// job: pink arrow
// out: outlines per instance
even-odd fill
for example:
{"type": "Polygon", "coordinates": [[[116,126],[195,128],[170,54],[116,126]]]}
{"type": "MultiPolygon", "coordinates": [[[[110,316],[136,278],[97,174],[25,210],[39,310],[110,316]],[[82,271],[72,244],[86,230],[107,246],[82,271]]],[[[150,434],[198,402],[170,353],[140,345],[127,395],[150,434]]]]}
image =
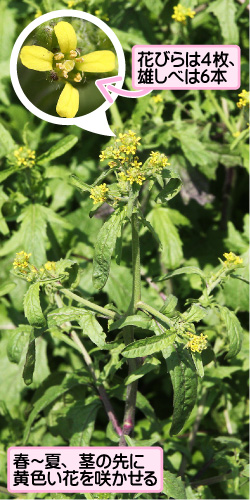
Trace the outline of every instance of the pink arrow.
{"type": "Polygon", "coordinates": [[[118,88],[111,84],[124,80],[123,79],[123,78],[119,76],[113,76],[115,77],[111,77],[97,80],[95,83],[99,90],[102,94],[106,100],[112,104],[113,100],[108,90],[117,94],[124,97],[132,98],[136,98],[144,96],[148,94],[153,90],[151,89],[144,89],[137,91],[130,91],[118,88]]]}

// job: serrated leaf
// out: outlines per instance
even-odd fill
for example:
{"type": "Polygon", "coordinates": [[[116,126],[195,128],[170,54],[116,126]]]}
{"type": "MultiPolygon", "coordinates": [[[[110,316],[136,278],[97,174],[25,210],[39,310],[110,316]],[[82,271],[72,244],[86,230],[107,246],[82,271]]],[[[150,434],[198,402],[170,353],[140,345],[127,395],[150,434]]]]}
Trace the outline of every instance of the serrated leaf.
{"type": "Polygon", "coordinates": [[[112,254],[115,247],[117,237],[120,233],[123,220],[125,216],[125,209],[121,210],[121,209],[114,212],[110,217],[107,222],[105,222],[100,231],[98,235],[95,247],[93,266],[93,284],[98,290],[102,289],[105,285],[108,279],[112,254]]]}
{"type": "Polygon", "coordinates": [[[66,374],[61,384],[53,386],[48,387],[39,399],[35,402],[32,410],[27,421],[24,432],[23,440],[23,444],[26,443],[29,436],[30,430],[33,423],[39,413],[50,404],[61,396],[69,391],[74,387],[80,384],[84,384],[88,383],[88,378],[85,376],[79,376],[70,374],[66,374]]]}
{"type": "Polygon", "coordinates": [[[47,151],[43,154],[37,158],[37,163],[42,164],[51,161],[56,158],[63,155],[64,154],[68,151],[75,145],[78,140],[77,136],[72,135],[68,135],[59,141],[47,151]]]}
{"type": "Polygon", "coordinates": [[[170,433],[172,435],[178,434],[181,430],[189,416],[196,402],[197,390],[197,375],[193,361],[188,351],[180,346],[173,348],[171,355],[167,357],[166,362],[173,386],[174,394],[174,399],[173,404],[174,408],[173,417],[170,433]]]}
{"type": "Polygon", "coordinates": [[[43,327],[47,324],[46,323],[41,307],[40,303],[39,290],[40,286],[38,282],[30,286],[24,297],[24,312],[26,317],[31,325],[38,328],[43,327]]]}
{"type": "Polygon", "coordinates": [[[173,312],[176,307],[178,300],[174,295],[170,294],[170,296],[169,294],[164,302],[164,304],[160,310],[163,314],[167,315],[173,312]]]}
{"type": "Polygon", "coordinates": [[[144,227],[145,227],[150,231],[154,238],[161,248],[162,248],[162,244],[157,233],[156,232],[153,227],[147,219],[145,219],[145,218],[141,212],[140,212],[139,216],[142,223],[144,227]]]}
{"type": "Polygon", "coordinates": [[[161,207],[154,207],[148,215],[148,220],[152,225],[158,236],[160,240],[162,245],[162,249],[161,258],[166,267],[170,268],[174,268],[180,265],[183,256],[182,249],[182,243],[177,229],[172,222],[167,208],[161,207]]]}
{"type": "Polygon", "coordinates": [[[128,316],[124,318],[120,318],[120,319],[111,324],[109,330],[112,331],[116,329],[121,329],[129,325],[144,329],[150,329],[151,321],[151,320],[145,317],[143,317],[139,315],[131,315],[133,316],[128,316]]]}
{"type": "Polygon", "coordinates": [[[173,343],[176,335],[176,333],[171,333],[169,334],[165,333],[155,337],[151,337],[134,342],[130,344],[122,351],[122,356],[130,358],[143,357],[163,350],[173,343]]]}
{"type": "Polygon", "coordinates": [[[48,324],[49,328],[69,322],[75,321],[79,324],[82,329],[84,334],[87,335],[94,344],[101,348],[105,347],[105,340],[106,336],[101,326],[95,317],[94,313],[87,311],[82,308],[73,307],[73,306],[59,308],[48,315],[48,324]]]}
{"type": "Polygon", "coordinates": [[[186,311],[182,314],[182,317],[185,321],[190,322],[198,322],[204,318],[207,314],[207,310],[205,308],[198,304],[192,304],[192,306],[186,311]]]}
{"type": "Polygon", "coordinates": [[[168,471],[164,471],[163,474],[163,490],[162,492],[170,498],[173,498],[177,500],[185,499],[187,498],[185,489],[185,485],[181,478],[173,474],[168,471]]]}
{"type": "Polygon", "coordinates": [[[205,279],[205,274],[198,268],[194,266],[185,266],[187,267],[183,267],[170,272],[162,277],[158,278],[154,278],[154,281],[163,281],[171,278],[178,275],[187,274],[195,274],[199,275],[204,283],[206,282],[205,279]]]}
{"type": "Polygon", "coordinates": [[[236,356],[240,352],[242,340],[242,328],[240,323],[234,312],[229,310],[227,307],[220,307],[222,319],[225,323],[229,339],[230,344],[229,345],[229,350],[226,357],[228,359],[236,356]]]}
{"type": "Polygon", "coordinates": [[[182,184],[181,180],[177,174],[176,173],[176,177],[171,178],[168,182],[166,186],[160,191],[157,197],[157,202],[158,200],[161,204],[171,199],[176,196],[179,192],[181,188],[182,184]]]}
{"type": "Polygon", "coordinates": [[[86,311],[78,320],[78,322],[82,329],[84,334],[87,335],[94,344],[101,348],[103,348],[105,345],[106,334],[104,332],[100,324],[96,319],[94,314],[92,312],[88,312],[86,311]]]}

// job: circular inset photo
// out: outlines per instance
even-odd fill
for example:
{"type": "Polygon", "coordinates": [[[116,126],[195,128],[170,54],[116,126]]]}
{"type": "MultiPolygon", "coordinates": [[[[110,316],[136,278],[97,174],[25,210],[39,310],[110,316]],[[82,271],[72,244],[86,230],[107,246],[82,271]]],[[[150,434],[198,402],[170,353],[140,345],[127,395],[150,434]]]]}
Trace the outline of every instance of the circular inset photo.
{"type": "Polygon", "coordinates": [[[104,31],[91,22],[75,17],[64,17],[54,19],[42,24],[32,31],[25,41],[20,51],[17,66],[18,78],[23,91],[30,102],[42,111],[53,116],[59,116],[63,118],[72,118],[89,114],[101,106],[105,100],[94,83],[98,79],[118,75],[118,66],[116,52],[112,43],[104,31]]]}

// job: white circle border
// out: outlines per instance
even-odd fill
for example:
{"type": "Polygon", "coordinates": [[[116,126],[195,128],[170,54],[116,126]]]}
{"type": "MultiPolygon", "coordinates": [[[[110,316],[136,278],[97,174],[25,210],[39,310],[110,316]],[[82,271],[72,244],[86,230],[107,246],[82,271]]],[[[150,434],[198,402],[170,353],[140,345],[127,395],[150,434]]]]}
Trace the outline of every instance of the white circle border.
{"type": "MultiPolygon", "coordinates": [[[[20,34],[15,43],[11,54],[10,63],[10,75],[13,87],[19,99],[26,108],[33,114],[43,120],[58,125],[77,125],[77,121],[83,118],[85,119],[93,113],[102,110],[104,113],[112,104],[107,101],[90,113],[76,118],[62,118],[53,116],[42,111],[30,102],[23,91],[18,78],[17,67],[17,63],[20,51],[23,44],[30,33],[41,24],[47,21],[60,17],[76,17],[90,22],[100,28],[108,37],[111,41],[115,49],[118,60],[118,75],[123,79],[115,84],[118,88],[122,88],[125,76],[125,71],[126,67],[124,53],[120,41],[110,27],[103,21],[91,14],[85,12],[67,9],[63,9],[61,10],[53,11],[43,15],[31,22],[20,34]]],[[[118,95],[112,92],[112,98],[114,102],[118,96],[118,95]]]]}

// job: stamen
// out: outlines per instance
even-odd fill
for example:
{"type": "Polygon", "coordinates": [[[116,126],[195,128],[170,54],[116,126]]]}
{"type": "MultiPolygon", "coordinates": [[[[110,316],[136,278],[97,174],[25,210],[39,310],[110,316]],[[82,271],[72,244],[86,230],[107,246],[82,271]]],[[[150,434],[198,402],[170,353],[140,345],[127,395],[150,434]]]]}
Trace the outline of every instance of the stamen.
{"type": "Polygon", "coordinates": [[[60,53],[56,53],[54,56],[54,59],[59,61],[60,60],[64,59],[64,54],[62,52],[58,52],[60,53]]]}

